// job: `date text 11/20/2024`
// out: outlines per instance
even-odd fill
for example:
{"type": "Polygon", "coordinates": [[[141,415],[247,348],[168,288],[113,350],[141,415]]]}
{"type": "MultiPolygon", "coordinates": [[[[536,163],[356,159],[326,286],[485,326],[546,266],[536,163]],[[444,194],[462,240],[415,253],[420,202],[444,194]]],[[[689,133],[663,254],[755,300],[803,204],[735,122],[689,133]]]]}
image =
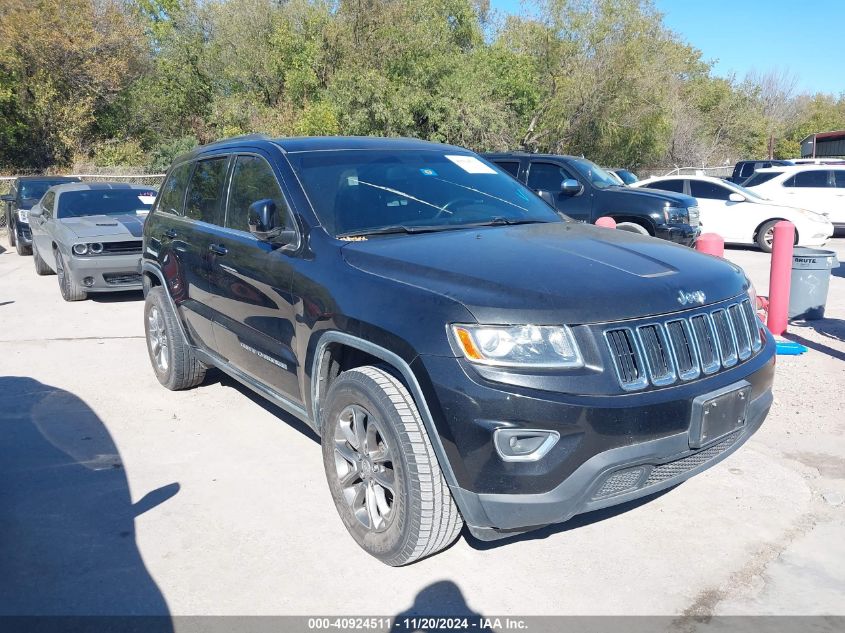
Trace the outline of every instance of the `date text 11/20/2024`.
{"type": "Polygon", "coordinates": [[[421,631],[466,630],[482,631],[515,630],[528,630],[527,621],[518,618],[473,616],[445,617],[425,616],[401,617],[396,618],[386,617],[317,617],[308,619],[308,629],[315,631],[323,630],[346,631],[368,630],[373,631],[401,631],[406,632],[421,631]]]}

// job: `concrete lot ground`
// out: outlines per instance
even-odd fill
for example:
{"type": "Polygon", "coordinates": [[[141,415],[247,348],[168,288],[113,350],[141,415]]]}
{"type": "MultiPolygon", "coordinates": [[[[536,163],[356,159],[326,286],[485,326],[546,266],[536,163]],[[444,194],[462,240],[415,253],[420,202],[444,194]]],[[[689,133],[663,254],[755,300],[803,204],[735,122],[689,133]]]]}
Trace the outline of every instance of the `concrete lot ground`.
{"type": "MultiPolygon", "coordinates": [[[[399,612],[509,614],[845,614],[845,405],[845,267],[832,280],[827,319],[790,328],[791,335],[811,348],[804,356],[778,358],[775,406],[763,429],[741,450],[708,472],[655,498],[590,515],[510,541],[483,544],[465,535],[445,553],[405,568],[387,568],[359,550],[341,525],[327,491],[317,439],[301,425],[215,371],[199,389],[170,393],[156,382],[145,349],[140,295],[111,296],[73,304],[61,301],[55,277],[36,277],[31,260],[6,249],[0,261],[0,613],[323,614],[395,615],[399,612]]],[[[762,295],[767,293],[768,256],[752,250],[732,249],[726,255],[746,269],[762,295]]],[[[845,239],[831,244],[845,262],[845,239]]]]}

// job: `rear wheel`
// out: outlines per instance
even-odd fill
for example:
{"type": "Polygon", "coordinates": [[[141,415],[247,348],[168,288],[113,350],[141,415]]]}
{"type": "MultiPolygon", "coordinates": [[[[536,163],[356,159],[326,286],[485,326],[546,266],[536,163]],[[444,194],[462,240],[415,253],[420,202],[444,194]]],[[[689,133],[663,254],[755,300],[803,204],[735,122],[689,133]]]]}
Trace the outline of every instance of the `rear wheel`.
{"type": "Polygon", "coordinates": [[[201,383],[205,377],[206,367],[196,358],[193,349],[185,338],[178,323],[178,318],[164,294],[164,289],[159,286],[150,289],[146,296],[144,313],[146,337],[149,356],[157,378],[162,385],[171,390],[180,390],[193,387],[201,383]]]}
{"type": "Polygon", "coordinates": [[[417,408],[407,389],[396,377],[379,367],[367,366],[346,371],[335,380],[328,393],[322,430],[322,448],[324,465],[330,490],[338,512],[349,533],[364,550],[388,565],[400,566],[440,551],[456,539],[463,523],[440,468],[417,408]]]}
{"type": "Polygon", "coordinates": [[[641,225],[634,222],[621,222],[616,225],[617,230],[621,230],[639,234],[644,235],[650,235],[649,231],[641,225]]]}
{"type": "Polygon", "coordinates": [[[41,276],[51,275],[55,273],[44,261],[37,249],[33,241],[33,259],[36,273],[41,276]]]}
{"type": "Polygon", "coordinates": [[[67,268],[60,251],[57,248],[55,252],[56,270],[61,295],[65,301],[79,301],[87,299],[87,292],[82,289],[73,279],[67,268]]]}

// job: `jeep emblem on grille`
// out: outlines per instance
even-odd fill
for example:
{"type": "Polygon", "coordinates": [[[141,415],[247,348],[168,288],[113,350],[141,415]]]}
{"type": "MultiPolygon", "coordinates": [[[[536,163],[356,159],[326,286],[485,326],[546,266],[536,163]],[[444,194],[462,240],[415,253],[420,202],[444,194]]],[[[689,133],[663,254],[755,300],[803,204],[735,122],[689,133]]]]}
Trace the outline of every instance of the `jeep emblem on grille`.
{"type": "Polygon", "coordinates": [[[679,291],[678,296],[678,302],[684,306],[692,304],[704,304],[706,297],[703,291],[699,291],[689,292],[679,291]]]}

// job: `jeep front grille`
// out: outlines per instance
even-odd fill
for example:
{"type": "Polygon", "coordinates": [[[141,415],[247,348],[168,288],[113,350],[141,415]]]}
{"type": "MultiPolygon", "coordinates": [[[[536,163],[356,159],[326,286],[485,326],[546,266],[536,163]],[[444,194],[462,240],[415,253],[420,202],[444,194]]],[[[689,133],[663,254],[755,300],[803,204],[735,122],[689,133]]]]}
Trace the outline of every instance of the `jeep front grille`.
{"type": "Polygon", "coordinates": [[[661,318],[635,327],[613,327],[606,329],[604,333],[620,385],[626,390],[642,389],[649,385],[660,387],[673,384],[679,380],[687,381],[731,367],[748,359],[763,346],[757,316],[748,299],[709,311],[697,311],[689,316],[661,318]]]}

